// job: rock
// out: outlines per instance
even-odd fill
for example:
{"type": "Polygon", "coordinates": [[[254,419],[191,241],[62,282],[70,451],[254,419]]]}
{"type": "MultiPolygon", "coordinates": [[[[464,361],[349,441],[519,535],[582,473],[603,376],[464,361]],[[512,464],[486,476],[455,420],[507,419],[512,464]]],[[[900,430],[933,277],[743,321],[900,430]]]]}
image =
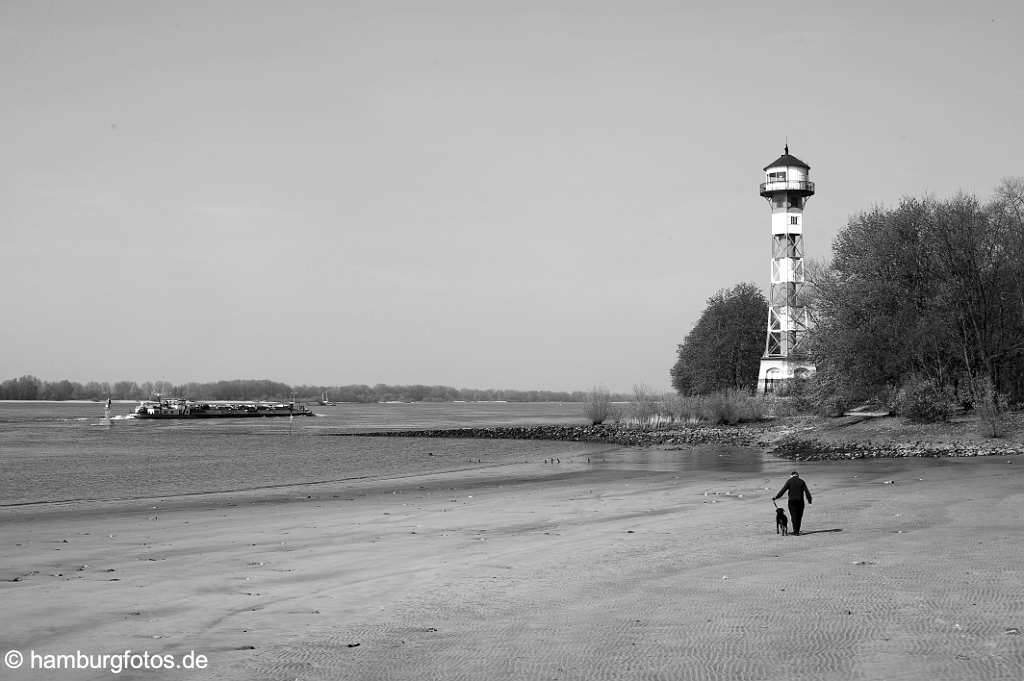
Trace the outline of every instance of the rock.
{"type": "MultiPolygon", "coordinates": [[[[866,442],[824,442],[801,436],[790,434],[775,442],[770,451],[774,455],[799,461],[843,460],[867,458],[942,457],[961,457],[998,455],[1007,453],[1005,447],[994,447],[986,449],[962,443],[953,443],[933,445],[916,442],[912,444],[894,443],[883,444],[866,442]]],[[[1021,451],[1013,450],[1013,454],[1020,455],[1021,451]]]]}
{"type": "MultiPolygon", "coordinates": [[[[691,444],[710,443],[714,444],[751,445],[759,441],[758,434],[764,433],[769,427],[765,424],[748,424],[736,426],[684,425],[675,424],[652,429],[640,429],[618,424],[585,425],[552,425],[472,427],[449,429],[394,431],[385,431],[365,433],[342,433],[338,436],[423,437],[509,439],[537,439],[563,441],[582,441],[603,442],[633,446],[645,446],[684,443],[691,444]]],[[[548,463],[559,463],[555,458],[548,463]]]]}

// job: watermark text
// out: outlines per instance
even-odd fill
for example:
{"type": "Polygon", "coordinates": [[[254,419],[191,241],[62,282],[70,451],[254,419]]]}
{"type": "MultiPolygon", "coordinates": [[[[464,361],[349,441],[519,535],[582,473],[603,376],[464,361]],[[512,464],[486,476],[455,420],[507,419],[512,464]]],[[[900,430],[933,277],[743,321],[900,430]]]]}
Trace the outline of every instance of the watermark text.
{"type": "Polygon", "coordinates": [[[24,651],[12,649],[7,651],[4,657],[4,666],[12,670],[20,669],[53,671],[66,670],[105,670],[117,675],[125,671],[170,670],[203,670],[208,668],[209,661],[207,656],[192,650],[180,656],[167,653],[154,654],[147,651],[136,652],[129,649],[116,653],[90,653],[78,650],[73,653],[52,653],[33,650],[24,651]]]}

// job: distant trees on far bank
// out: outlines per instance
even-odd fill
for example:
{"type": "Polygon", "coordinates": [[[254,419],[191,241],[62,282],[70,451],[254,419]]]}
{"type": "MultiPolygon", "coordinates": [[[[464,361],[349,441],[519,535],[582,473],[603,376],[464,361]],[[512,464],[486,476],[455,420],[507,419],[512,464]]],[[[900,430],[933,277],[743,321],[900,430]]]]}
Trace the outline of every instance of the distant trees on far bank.
{"type": "Polygon", "coordinates": [[[113,396],[116,387],[123,388],[122,384],[112,384],[105,382],[90,382],[85,384],[63,380],[51,382],[43,381],[32,375],[25,375],[18,378],[6,380],[0,383],[0,399],[9,400],[42,400],[105,399],[109,396],[113,396]]]}
{"type": "MultiPolygon", "coordinates": [[[[298,401],[316,401],[325,395],[329,401],[369,403],[393,401],[413,402],[488,401],[531,402],[583,402],[587,394],[582,391],[561,391],[481,389],[462,389],[445,386],[409,385],[362,385],[332,386],[290,385],[276,381],[247,379],[201,383],[195,382],[176,384],[167,381],[137,382],[131,381],[78,383],[66,380],[44,381],[30,374],[0,382],[0,400],[104,400],[108,398],[124,400],[145,400],[158,393],[167,396],[214,400],[290,400],[293,394],[298,401]]],[[[614,399],[626,400],[629,396],[611,395],[614,399]]]]}

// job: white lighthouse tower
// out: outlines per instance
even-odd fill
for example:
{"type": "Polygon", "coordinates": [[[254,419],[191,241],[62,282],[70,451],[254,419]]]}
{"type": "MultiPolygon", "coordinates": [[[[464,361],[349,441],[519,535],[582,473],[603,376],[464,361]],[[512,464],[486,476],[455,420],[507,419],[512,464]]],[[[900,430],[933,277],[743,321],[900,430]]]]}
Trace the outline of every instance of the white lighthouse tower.
{"type": "Polygon", "coordinates": [[[771,208],[771,227],[772,249],[766,347],[760,365],[758,384],[758,393],[772,392],[777,381],[805,376],[815,370],[805,352],[804,341],[809,322],[802,291],[804,284],[803,210],[807,199],[815,193],[814,183],[809,180],[809,165],[789,154],[788,143],[783,155],[764,168],[766,180],[760,186],[760,195],[768,200],[771,208]]]}

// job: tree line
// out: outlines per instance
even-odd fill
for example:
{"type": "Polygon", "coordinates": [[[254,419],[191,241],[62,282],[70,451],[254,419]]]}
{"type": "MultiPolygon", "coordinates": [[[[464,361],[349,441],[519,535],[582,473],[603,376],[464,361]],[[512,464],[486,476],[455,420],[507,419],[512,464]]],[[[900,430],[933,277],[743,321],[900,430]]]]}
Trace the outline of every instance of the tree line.
{"type": "Polygon", "coordinates": [[[853,401],[885,396],[913,384],[926,382],[964,403],[976,397],[980,385],[987,385],[1016,403],[1024,402],[1024,178],[1003,181],[986,203],[972,195],[961,194],[945,200],[908,198],[892,209],[877,208],[854,216],[833,243],[832,263],[816,272],[811,309],[814,326],[810,351],[818,370],[819,383],[826,384],[839,400],[853,401]]]}
{"type": "MultiPolygon", "coordinates": [[[[264,400],[287,401],[293,398],[300,401],[316,401],[326,395],[328,401],[367,403],[394,401],[415,402],[490,401],[529,402],[583,402],[587,394],[582,391],[509,390],[499,389],[462,389],[445,386],[411,385],[350,385],[342,386],[298,385],[292,386],[281,382],[251,379],[229,380],[202,383],[196,382],[177,384],[167,381],[151,381],[140,383],[129,381],[80,383],[67,380],[45,381],[31,375],[0,381],[0,400],[104,400],[108,398],[119,400],[145,400],[157,395],[212,400],[264,400]]],[[[619,399],[629,399],[625,396],[616,395],[619,399]]]]}
{"type": "MultiPolygon", "coordinates": [[[[1013,404],[1024,404],[1024,179],[1004,179],[987,202],[965,193],[945,199],[908,197],[892,208],[878,207],[852,216],[833,242],[830,262],[808,263],[804,302],[813,323],[807,338],[807,353],[818,368],[808,387],[812,402],[842,405],[874,399],[890,404],[921,384],[950,401],[968,404],[983,395],[1013,404]]],[[[670,372],[674,388],[682,395],[704,394],[729,389],[754,390],[766,332],[767,303],[754,284],[741,284],[714,294],[692,331],[677,348],[676,361],[670,372]]]]}

